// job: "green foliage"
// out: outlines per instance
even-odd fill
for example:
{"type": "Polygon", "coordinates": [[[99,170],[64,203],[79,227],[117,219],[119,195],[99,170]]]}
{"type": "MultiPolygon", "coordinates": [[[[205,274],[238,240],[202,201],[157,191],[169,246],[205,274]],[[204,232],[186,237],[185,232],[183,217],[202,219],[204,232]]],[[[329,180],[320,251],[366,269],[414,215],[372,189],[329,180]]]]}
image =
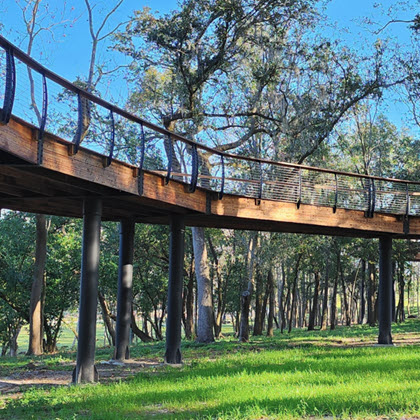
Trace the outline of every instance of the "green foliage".
{"type": "MultiPolygon", "coordinates": [[[[44,328],[46,336],[47,348],[53,351],[60,329],[63,315],[65,311],[74,307],[78,297],[78,286],[80,273],[81,237],[81,225],[80,221],[56,217],[51,217],[49,221],[48,234],[46,271],[45,281],[44,328]]],[[[35,245],[35,216],[26,213],[8,212],[1,218],[0,229],[0,263],[2,267],[0,278],[0,298],[6,311],[2,312],[2,321],[9,320],[9,330],[12,325],[20,325],[24,322],[29,322],[29,306],[33,272],[35,245]]]]}
{"type": "Polygon", "coordinates": [[[373,57],[362,57],[337,41],[325,39],[320,35],[322,21],[314,0],[302,0],[291,2],[283,0],[252,2],[244,0],[228,1],[186,0],[180,3],[178,10],[162,17],[154,14],[147,8],[137,12],[124,31],[115,36],[115,48],[131,58],[130,77],[133,83],[133,90],[129,102],[130,108],[162,123],[167,127],[191,136],[199,135],[202,142],[210,141],[222,150],[237,148],[240,153],[265,156],[285,160],[302,162],[322,147],[324,141],[349,109],[365,97],[378,95],[387,77],[381,73],[382,52],[379,48],[373,57]],[[229,136],[237,140],[226,143],[229,136]]]}
{"type": "Polygon", "coordinates": [[[167,226],[142,225],[138,225],[136,230],[135,247],[135,268],[134,293],[138,307],[142,312],[147,313],[166,305],[166,301],[169,261],[168,247],[169,241],[169,230],[167,226]]]}
{"type": "Polygon", "coordinates": [[[116,302],[118,277],[119,251],[119,223],[111,222],[102,223],[100,255],[99,278],[99,288],[105,297],[109,298],[113,303],[116,302]]]}

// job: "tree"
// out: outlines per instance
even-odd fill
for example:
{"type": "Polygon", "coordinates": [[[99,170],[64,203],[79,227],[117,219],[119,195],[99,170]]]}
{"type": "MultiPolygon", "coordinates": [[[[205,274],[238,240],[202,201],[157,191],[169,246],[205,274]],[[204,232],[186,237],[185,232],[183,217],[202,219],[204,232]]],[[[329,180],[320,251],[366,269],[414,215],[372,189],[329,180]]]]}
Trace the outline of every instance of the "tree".
{"type": "Polygon", "coordinates": [[[0,236],[1,240],[0,253],[0,264],[1,268],[0,285],[1,312],[2,336],[2,352],[4,355],[9,347],[11,354],[17,354],[17,344],[16,339],[21,327],[25,322],[29,322],[29,307],[27,303],[30,299],[30,289],[32,273],[32,260],[34,249],[34,244],[33,239],[35,235],[35,228],[27,214],[8,212],[2,215],[0,226],[0,236]],[[19,231],[19,237],[15,234],[19,231]]]}
{"type": "Polygon", "coordinates": [[[39,355],[43,353],[43,331],[42,327],[43,323],[43,307],[42,297],[44,286],[45,267],[46,263],[47,245],[47,221],[45,215],[36,215],[36,240],[35,261],[30,303],[30,319],[28,355],[39,355]]]}
{"type": "MultiPolygon", "coordinates": [[[[380,88],[395,82],[386,80],[381,73],[383,51],[378,48],[366,73],[366,60],[355,55],[347,49],[341,50],[339,43],[305,37],[306,31],[316,29],[318,16],[313,1],[265,1],[257,3],[237,0],[231,2],[202,0],[197,2],[188,0],[181,3],[180,10],[161,18],[153,15],[146,9],[137,13],[124,32],[117,35],[116,48],[132,58],[132,81],[136,83],[128,105],[134,110],[147,110],[144,115],[155,119],[166,127],[203,142],[210,142],[219,150],[237,149],[242,154],[269,154],[273,157],[300,163],[319,150],[324,141],[346,113],[362,99],[379,93],[380,88]]],[[[194,247],[201,250],[195,253],[197,283],[200,296],[207,296],[210,289],[208,266],[204,258],[208,253],[201,228],[193,228],[194,247]]],[[[185,172],[177,144],[166,140],[164,144],[167,152],[172,149],[171,156],[177,156],[172,165],[173,172],[185,172]]],[[[218,169],[206,154],[200,154],[200,174],[206,174],[218,169]]],[[[202,341],[208,341],[211,336],[211,317],[202,309],[203,328],[199,331],[206,331],[202,341]]],[[[206,299],[202,304],[208,309],[210,302],[206,299]]],[[[200,179],[200,185],[206,187],[206,181],[200,179]]]]}
{"type": "MultiPolygon", "coordinates": [[[[45,334],[44,349],[48,352],[56,351],[56,345],[65,311],[73,308],[78,298],[78,277],[80,273],[80,256],[81,252],[79,240],[81,233],[81,227],[80,222],[64,218],[52,217],[50,221],[49,232],[47,243],[47,259],[45,267],[45,282],[43,282],[43,296],[41,300],[43,308],[42,319],[42,328],[45,334]]],[[[1,218],[0,229],[0,234],[2,245],[0,252],[0,262],[2,269],[0,280],[0,294],[1,306],[9,308],[3,322],[9,322],[7,329],[6,346],[13,348],[13,338],[24,322],[30,323],[30,309],[28,303],[31,297],[31,286],[33,281],[36,246],[34,239],[36,231],[36,216],[25,213],[13,212],[8,212],[1,218]]]]}
{"type": "Polygon", "coordinates": [[[79,296],[79,288],[80,268],[82,224],[80,220],[75,220],[70,218],[56,217],[51,217],[48,234],[47,251],[47,259],[45,271],[45,281],[44,285],[45,291],[43,328],[45,335],[44,347],[46,352],[53,352],[57,350],[57,341],[60,334],[64,316],[66,311],[74,309],[77,304],[79,296]]]}
{"type": "MultiPolygon", "coordinates": [[[[29,355],[40,355],[43,351],[43,346],[42,342],[43,336],[43,304],[42,299],[44,287],[45,266],[46,262],[47,232],[47,221],[45,215],[37,215],[36,231],[36,244],[35,267],[31,289],[30,310],[29,347],[27,353],[29,355]]],[[[65,7],[63,9],[62,19],[53,20],[47,4],[44,10],[40,12],[41,0],[27,0],[23,2],[16,1],[22,12],[22,18],[26,28],[27,41],[26,54],[31,55],[35,39],[44,32],[48,32],[52,33],[54,28],[64,24],[64,20],[65,7]]],[[[42,118],[35,97],[35,86],[32,71],[28,66],[27,70],[30,84],[31,106],[35,113],[39,126],[42,118]]]]}
{"type": "MultiPolygon", "coordinates": [[[[159,111],[154,107],[165,127],[173,130],[176,123],[182,124],[181,130],[191,137],[196,137],[202,130],[203,114],[200,109],[204,106],[206,92],[213,84],[216,78],[226,73],[228,67],[232,66],[231,59],[241,40],[252,26],[262,19],[267,11],[263,8],[268,6],[268,13],[274,9],[270,2],[265,2],[255,9],[246,4],[239,2],[228,3],[220,2],[213,4],[207,1],[197,2],[185,1],[180,12],[176,12],[169,18],[157,19],[146,11],[137,14],[136,19],[130,24],[126,33],[119,35],[119,49],[130,55],[140,63],[143,79],[142,83],[145,96],[133,95],[132,100],[154,101],[153,97],[148,100],[149,88],[155,91],[156,71],[162,71],[166,78],[163,82],[163,96],[171,98],[166,105],[159,99],[159,111]],[[142,36],[145,43],[156,45],[158,53],[148,58],[134,47],[133,40],[134,36],[142,36]]],[[[203,228],[192,228],[195,259],[195,268],[200,306],[198,324],[198,341],[208,342],[214,340],[212,328],[213,318],[210,293],[209,269],[207,263],[207,252],[203,228]]],[[[250,138],[256,130],[254,126],[247,130],[240,143],[220,146],[220,150],[227,150],[241,144],[250,138]]],[[[175,171],[180,171],[181,165],[176,161],[173,166],[175,171]]],[[[204,171],[208,170],[208,162],[203,162],[204,171]]],[[[166,148],[173,146],[165,143],[166,148]]]]}

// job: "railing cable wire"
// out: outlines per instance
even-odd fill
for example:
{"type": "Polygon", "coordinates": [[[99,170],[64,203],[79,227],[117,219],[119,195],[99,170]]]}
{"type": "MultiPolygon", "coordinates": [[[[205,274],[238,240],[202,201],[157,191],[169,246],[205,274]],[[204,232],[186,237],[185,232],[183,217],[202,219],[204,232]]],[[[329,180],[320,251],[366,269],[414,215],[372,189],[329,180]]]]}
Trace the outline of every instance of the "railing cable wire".
{"type": "Polygon", "coordinates": [[[410,227],[409,224],[410,204],[410,197],[409,193],[408,184],[406,184],[406,206],[404,218],[403,223],[403,228],[404,234],[409,234],[410,227]]]}
{"type": "Polygon", "coordinates": [[[38,134],[38,148],[37,157],[38,165],[41,165],[43,161],[43,140],[45,129],[47,117],[48,107],[48,93],[47,80],[45,75],[43,72],[42,77],[43,97],[42,108],[42,112],[40,124],[38,134]]]}
{"type": "Polygon", "coordinates": [[[334,200],[333,213],[336,213],[337,209],[338,201],[338,181],[337,174],[334,174],[335,182],[335,195],[334,200]]]}
{"type": "Polygon", "coordinates": [[[219,200],[221,200],[222,199],[224,194],[225,178],[225,168],[224,155],[222,154],[220,155],[221,163],[222,174],[221,181],[221,186],[218,195],[219,200]]]}

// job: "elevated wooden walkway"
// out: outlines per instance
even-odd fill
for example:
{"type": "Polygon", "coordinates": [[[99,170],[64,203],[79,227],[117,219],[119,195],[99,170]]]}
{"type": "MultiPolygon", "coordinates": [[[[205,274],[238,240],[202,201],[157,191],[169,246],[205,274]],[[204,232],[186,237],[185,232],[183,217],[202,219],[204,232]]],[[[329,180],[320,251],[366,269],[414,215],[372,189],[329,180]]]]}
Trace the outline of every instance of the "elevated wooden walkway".
{"type": "Polygon", "coordinates": [[[192,141],[139,118],[76,86],[45,68],[0,36],[0,69],[5,76],[0,79],[4,86],[3,106],[0,113],[0,208],[75,217],[82,217],[83,200],[87,198],[101,198],[103,203],[103,220],[116,220],[129,218],[142,223],[168,223],[170,214],[183,214],[187,225],[199,226],[301,233],[368,237],[388,235],[397,238],[420,238],[420,182],[381,178],[229,154],[192,141]],[[129,136],[137,141],[134,148],[121,153],[129,136]],[[39,82],[30,83],[28,72],[39,82]],[[118,154],[118,158],[126,157],[130,164],[114,158],[118,154]],[[82,140],[90,148],[80,147],[82,140]],[[36,106],[38,110],[37,119],[34,112],[36,106]]]}
{"type": "Polygon", "coordinates": [[[141,119],[81,89],[46,69],[0,36],[0,45],[4,51],[0,58],[0,82],[4,82],[3,106],[0,110],[0,208],[84,218],[79,313],[79,334],[76,367],[73,373],[73,383],[92,382],[98,380],[94,367],[95,353],[97,300],[99,269],[101,220],[121,220],[115,358],[122,360],[129,357],[129,344],[135,223],[170,223],[169,266],[165,362],[173,364],[181,363],[181,326],[185,225],[317,234],[379,237],[379,344],[392,345],[391,328],[392,310],[392,238],[420,239],[420,182],[381,178],[233,155],[197,143],[141,119]],[[48,93],[52,83],[55,87],[55,96],[48,93]],[[83,140],[91,149],[79,146],[83,140]],[[15,96],[17,85],[20,94],[15,96]]]}
{"type": "Polygon", "coordinates": [[[337,208],[334,214],[332,207],[303,204],[290,203],[263,199],[258,203],[252,198],[227,194],[220,200],[217,194],[198,187],[194,193],[189,192],[189,185],[173,179],[165,186],[165,176],[145,170],[140,175],[137,167],[116,160],[108,167],[103,166],[104,156],[81,147],[76,155],[68,155],[72,144],[46,132],[43,141],[43,161],[38,165],[38,128],[14,117],[7,125],[0,126],[0,208],[65,216],[82,217],[83,198],[100,197],[103,201],[103,220],[116,220],[131,217],[138,223],[168,223],[169,213],[185,214],[186,225],[286,232],[373,237],[388,234],[402,238],[420,238],[420,216],[410,216],[408,234],[404,234],[404,216],[375,212],[372,218],[365,217],[365,211],[337,208]],[[141,196],[139,192],[139,183],[143,183],[141,196]]]}

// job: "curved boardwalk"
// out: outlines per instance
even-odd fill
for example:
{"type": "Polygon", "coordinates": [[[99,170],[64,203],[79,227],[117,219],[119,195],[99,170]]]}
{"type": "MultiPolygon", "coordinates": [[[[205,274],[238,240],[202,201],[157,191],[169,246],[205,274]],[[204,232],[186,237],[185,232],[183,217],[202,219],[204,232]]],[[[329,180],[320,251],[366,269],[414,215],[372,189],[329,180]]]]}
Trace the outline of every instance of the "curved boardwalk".
{"type": "Polygon", "coordinates": [[[0,119],[0,208],[84,218],[81,272],[78,353],[72,382],[95,382],[99,376],[94,366],[97,293],[98,286],[101,220],[121,220],[116,343],[115,357],[120,360],[128,358],[131,305],[132,271],[135,222],[171,224],[165,362],[173,364],[181,363],[181,324],[185,225],[317,234],[379,237],[379,344],[392,345],[391,329],[392,301],[392,238],[420,239],[420,182],[375,177],[233,155],[192,141],[141,119],[83,90],[44,68],[0,36],[0,45],[4,51],[0,58],[0,71],[4,94],[0,119]]]}
{"type": "Polygon", "coordinates": [[[198,144],[139,118],[85,91],[46,69],[0,36],[4,95],[0,131],[0,207],[31,212],[81,217],[83,199],[96,197],[103,201],[103,220],[118,220],[129,217],[138,222],[155,223],[169,223],[169,215],[173,213],[183,214],[186,225],[288,232],[371,237],[386,235],[401,238],[420,238],[420,182],[388,179],[233,155],[198,144]]]}

